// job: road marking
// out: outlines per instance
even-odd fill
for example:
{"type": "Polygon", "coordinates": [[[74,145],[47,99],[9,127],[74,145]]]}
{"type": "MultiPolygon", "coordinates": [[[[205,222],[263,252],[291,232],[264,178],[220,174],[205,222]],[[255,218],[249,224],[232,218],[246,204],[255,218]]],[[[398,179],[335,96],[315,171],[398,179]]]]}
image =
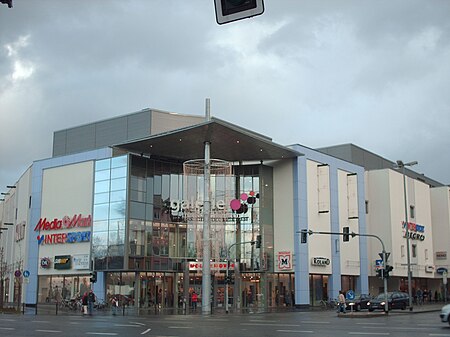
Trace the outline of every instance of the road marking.
{"type": "Polygon", "coordinates": [[[49,321],[44,321],[34,320],[31,322],[36,323],[46,323],[47,324],[51,322],[49,321]]]}
{"type": "Polygon", "coordinates": [[[170,326],[167,328],[174,329],[191,329],[194,327],[186,326],[170,326]]]}
{"type": "Polygon", "coordinates": [[[139,325],[133,324],[114,324],[114,326],[121,327],[140,327],[139,325]]]}
{"type": "Polygon", "coordinates": [[[108,335],[115,336],[119,334],[116,333],[111,333],[105,332],[107,333],[95,332],[86,332],[87,335],[108,335]]]}
{"type": "Polygon", "coordinates": [[[429,336],[450,336],[450,334],[429,334],[429,336]]]}
{"type": "Polygon", "coordinates": [[[141,335],[147,334],[147,333],[151,331],[150,327],[149,329],[148,329],[141,333],[141,335]]]}
{"type": "Polygon", "coordinates": [[[15,328],[5,327],[0,327],[0,330],[15,330],[15,328]]]}
{"type": "Polygon", "coordinates": [[[270,324],[263,323],[242,323],[239,325],[248,326],[273,326],[290,327],[298,327],[301,325],[297,324],[277,324],[269,323],[270,324]]]}
{"type": "Polygon", "coordinates": [[[301,323],[308,324],[330,324],[330,322],[328,321],[301,321],[301,323]]]}
{"type": "Polygon", "coordinates": [[[385,326],[387,324],[385,323],[356,323],[354,324],[361,325],[381,325],[385,326]]]}
{"type": "Polygon", "coordinates": [[[255,319],[253,320],[249,320],[249,322],[260,322],[273,323],[280,322],[277,320],[269,320],[259,319],[255,319]]]}
{"type": "Polygon", "coordinates": [[[0,321],[5,321],[14,322],[17,320],[13,319],[0,319],[0,321]]]}
{"type": "Polygon", "coordinates": [[[350,335],[383,335],[387,336],[385,335],[390,335],[390,333],[383,333],[379,332],[381,333],[373,332],[349,332],[350,335]]]}
{"type": "Polygon", "coordinates": [[[35,330],[36,332],[40,332],[55,333],[60,333],[63,331],[53,330],[35,330]]]}
{"type": "Polygon", "coordinates": [[[144,323],[136,322],[130,322],[130,323],[139,325],[144,326],[146,325],[144,323]]]}
{"type": "Polygon", "coordinates": [[[298,330],[275,330],[278,332],[294,333],[314,333],[314,331],[298,330]]]}

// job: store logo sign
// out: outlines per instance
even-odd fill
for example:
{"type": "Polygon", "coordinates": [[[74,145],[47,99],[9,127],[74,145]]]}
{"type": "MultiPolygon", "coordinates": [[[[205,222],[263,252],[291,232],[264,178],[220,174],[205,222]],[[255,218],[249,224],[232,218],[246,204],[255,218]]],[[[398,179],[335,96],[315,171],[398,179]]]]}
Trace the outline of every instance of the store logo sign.
{"type": "Polygon", "coordinates": [[[80,228],[90,227],[92,222],[91,215],[84,217],[80,214],[78,215],[74,215],[71,219],[69,216],[65,216],[61,219],[56,218],[51,221],[48,221],[47,218],[41,218],[33,231],[39,231],[43,230],[47,231],[67,229],[80,228]]]}
{"type": "Polygon", "coordinates": [[[404,237],[405,239],[408,234],[409,239],[423,241],[425,240],[424,230],[425,226],[410,222],[407,223],[408,233],[406,233],[406,225],[405,221],[402,221],[402,227],[404,230],[403,238],[404,237]]]}
{"type": "Polygon", "coordinates": [[[291,252],[287,252],[285,251],[283,252],[278,252],[278,269],[281,270],[291,270],[292,268],[292,256],[291,252]]]}
{"type": "Polygon", "coordinates": [[[322,266],[324,267],[330,265],[330,260],[329,258],[319,257],[313,257],[311,261],[311,265],[316,266],[322,266]]]}
{"type": "Polygon", "coordinates": [[[46,257],[44,257],[40,259],[40,267],[46,269],[50,268],[51,264],[51,262],[50,258],[46,257]]]}

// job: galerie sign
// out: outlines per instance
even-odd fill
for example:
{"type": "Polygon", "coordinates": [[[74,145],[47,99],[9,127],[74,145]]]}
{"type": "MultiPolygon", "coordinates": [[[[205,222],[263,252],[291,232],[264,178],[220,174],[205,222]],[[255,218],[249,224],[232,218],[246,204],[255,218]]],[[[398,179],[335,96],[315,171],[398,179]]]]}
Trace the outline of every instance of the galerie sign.
{"type": "MultiPolygon", "coordinates": [[[[45,218],[40,219],[34,230],[39,231],[53,232],[54,231],[75,229],[91,227],[92,221],[91,215],[83,217],[81,214],[71,217],[65,216],[61,219],[56,218],[50,221],[45,218]]],[[[58,244],[73,243],[90,242],[91,236],[91,231],[78,231],[76,232],[68,232],[44,234],[37,236],[38,244],[58,244]]]]}

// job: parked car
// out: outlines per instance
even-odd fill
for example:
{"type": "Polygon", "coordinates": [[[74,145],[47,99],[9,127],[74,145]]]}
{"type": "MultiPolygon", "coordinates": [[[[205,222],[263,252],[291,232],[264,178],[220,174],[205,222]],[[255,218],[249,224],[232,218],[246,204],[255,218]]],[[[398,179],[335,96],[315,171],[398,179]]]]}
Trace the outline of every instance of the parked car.
{"type": "Polygon", "coordinates": [[[354,300],[346,300],[346,310],[349,311],[359,311],[362,309],[368,309],[369,307],[368,305],[369,301],[373,298],[369,295],[365,294],[359,294],[355,296],[354,300]]]}
{"type": "MultiPolygon", "coordinates": [[[[388,292],[387,296],[388,302],[388,310],[397,309],[405,310],[409,304],[409,297],[407,293],[401,292],[388,292]]],[[[385,310],[385,294],[381,293],[373,299],[369,301],[368,306],[368,310],[371,312],[378,309],[385,310]]]]}
{"type": "Polygon", "coordinates": [[[443,306],[441,310],[440,317],[442,322],[448,322],[450,325],[450,304],[443,306]]]}

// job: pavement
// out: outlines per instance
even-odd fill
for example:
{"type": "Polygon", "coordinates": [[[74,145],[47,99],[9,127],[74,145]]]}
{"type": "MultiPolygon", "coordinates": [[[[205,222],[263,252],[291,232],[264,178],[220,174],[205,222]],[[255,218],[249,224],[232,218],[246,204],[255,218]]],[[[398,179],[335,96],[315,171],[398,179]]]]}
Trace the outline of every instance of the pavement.
{"type": "Polygon", "coordinates": [[[371,312],[364,310],[358,312],[354,311],[352,312],[348,311],[344,314],[345,313],[338,313],[338,317],[345,318],[358,318],[377,317],[389,315],[406,314],[415,314],[427,312],[440,312],[445,303],[441,302],[437,303],[429,303],[421,305],[413,305],[413,307],[405,310],[390,310],[388,314],[383,311],[375,311],[371,312]]]}
{"type": "MultiPolygon", "coordinates": [[[[364,310],[358,312],[354,311],[348,311],[345,313],[337,313],[338,317],[343,318],[357,318],[378,317],[388,315],[417,314],[427,312],[439,312],[445,304],[444,302],[435,303],[434,302],[421,305],[414,305],[411,310],[392,310],[387,314],[383,311],[375,311],[371,312],[364,310]]],[[[172,315],[189,315],[202,314],[201,310],[197,309],[196,311],[190,310],[183,311],[182,309],[156,309],[154,308],[138,309],[126,307],[127,308],[119,308],[117,314],[123,316],[172,315]]],[[[40,304],[37,308],[23,307],[21,311],[13,310],[0,310],[0,314],[29,314],[38,315],[42,314],[59,315],[81,315],[79,311],[74,311],[57,309],[55,305],[40,304]]],[[[282,308],[270,308],[265,310],[262,308],[248,308],[237,310],[230,310],[230,314],[237,314],[248,315],[272,312],[274,313],[298,311],[300,310],[292,307],[284,307],[282,308]]],[[[107,308],[102,310],[95,310],[95,314],[100,316],[105,315],[111,315],[111,311],[107,308]]],[[[224,308],[215,308],[210,314],[225,314],[224,308]]],[[[320,309],[311,306],[309,309],[301,309],[300,311],[319,311],[320,309]]]]}

